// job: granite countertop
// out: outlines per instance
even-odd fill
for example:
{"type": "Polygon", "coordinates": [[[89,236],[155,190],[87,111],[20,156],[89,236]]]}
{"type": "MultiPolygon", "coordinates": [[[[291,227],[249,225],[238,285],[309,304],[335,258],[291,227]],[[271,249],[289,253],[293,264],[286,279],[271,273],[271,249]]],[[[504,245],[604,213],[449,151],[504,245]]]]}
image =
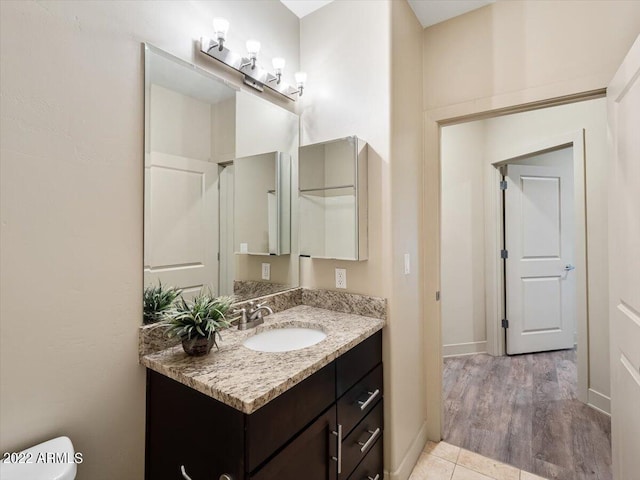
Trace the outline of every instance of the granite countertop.
{"type": "Polygon", "coordinates": [[[265,323],[256,328],[243,331],[233,329],[222,332],[222,341],[218,342],[220,348],[203,357],[189,357],[183,351],[181,345],[143,356],[140,362],[145,366],[245,413],[250,414],[317,371],[362,341],[383,328],[385,321],[381,319],[323,309],[305,305],[301,305],[265,317],[265,323]],[[290,326],[305,326],[317,328],[325,332],[328,336],[318,344],[303,349],[287,352],[259,352],[248,349],[241,343],[247,338],[268,329],[290,326]]]}

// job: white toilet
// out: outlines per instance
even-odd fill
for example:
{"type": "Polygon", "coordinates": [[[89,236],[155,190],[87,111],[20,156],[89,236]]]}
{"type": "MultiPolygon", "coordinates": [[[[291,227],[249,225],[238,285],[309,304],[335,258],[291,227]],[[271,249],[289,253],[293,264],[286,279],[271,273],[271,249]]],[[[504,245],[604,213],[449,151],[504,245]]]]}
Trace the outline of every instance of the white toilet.
{"type": "Polygon", "coordinates": [[[75,480],[77,469],[73,444],[68,437],[59,437],[26,449],[15,456],[15,460],[30,463],[11,463],[7,461],[0,462],[0,480],[75,480]]]}

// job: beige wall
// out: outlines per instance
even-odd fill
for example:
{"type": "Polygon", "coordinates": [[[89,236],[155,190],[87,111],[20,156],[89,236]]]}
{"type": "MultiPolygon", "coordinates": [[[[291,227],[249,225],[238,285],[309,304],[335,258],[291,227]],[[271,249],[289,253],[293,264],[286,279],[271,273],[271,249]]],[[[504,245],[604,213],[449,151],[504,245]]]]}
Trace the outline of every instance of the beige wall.
{"type": "MultiPolygon", "coordinates": [[[[524,104],[605,88],[640,29],[640,3],[621,1],[583,1],[577,2],[515,1],[496,3],[426,29],[423,36],[424,54],[425,187],[425,296],[428,300],[440,286],[438,270],[439,260],[439,183],[433,178],[439,178],[439,122],[498,109],[508,109],[524,104]]],[[[425,303],[427,328],[430,334],[426,335],[427,377],[435,386],[441,374],[440,308],[435,301],[425,303]]],[[[441,403],[440,394],[428,392],[428,425],[430,438],[439,438],[441,403]]]]}
{"type": "Polygon", "coordinates": [[[536,90],[546,98],[552,93],[568,94],[605,87],[640,30],[640,2],[611,0],[559,1],[552,0],[530,1],[516,1],[497,2],[424,30],[425,87],[424,94],[425,110],[496,96],[516,96],[523,90],[536,90]]]}
{"type": "Polygon", "coordinates": [[[421,42],[422,30],[407,2],[355,1],[339,1],[328,5],[301,20],[301,65],[309,76],[309,86],[302,103],[301,136],[303,145],[355,134],[369,143],[369,260],[364,262],[301,259],[301,285],[334,289],[334,267],[347,268],[348,291],[384,296],[389,300],[389,323],[384,336],[385,384],[385,466],[393,479],[407,479],[427,437],[423,423],[425,416],[425,382],[422,351],[422,313],[420,292],[419,229],[420,225],[422,136],[421,127],[421,42]],[[411,275],[403,275],[403,257],[408,252],[412,260],[411,275]]]}
{"type": "MultiPolygon", "coordinates": [[[[195,62],[238,83],[238,77],[195,55],[194,42],[200,35],[211,35],[211,18],[216,14],[230,19],[229,47],[244,50],[244,41],[253,35],[263,42],[264,63],[277,54],[288,58],[287,79],[298,69],[299,20],[279,2],[245,2],[109,2],[58,2],[0,1],[1,162],[0,419],[0,451],[14,451],[58,435],[68,434],[86,461],[79,467],[78,480],[140,479],[143,475],[145,370],[137,364],[137,329],[142,317],[143,141],[143,59],[141,42],[149,42],[185,60],[195,62]]],[[[293,102],[274,100],[292,109],[293,102]]]]}
{"type": "Polygon", "coordinates": [[[347,269],[348,291],[387,297],[386,273],[390,269],[387,255],[383,255],[390,249],[389,212],[389,137],[390,81],[389,77],[390,57],[380,52],[388,52],[390,47],[390,5],[388,1],[362,0],[348,0],[331,3],[300,20],[300,39],[301,69],[307,72],[309,81],[301,102],[301,146],[354,135],[369,143],[369,261],[363,262],[301,259],[300,272],[301,286],[335,289],[334,267],[347,269]]]}
{"type": "Polygon", "coordinates": [[[406,1],[392,1],[391,20],[391,201],[392,268],[389,274],[392,284],[389,301],[391,317],[386,343],[390,353],[385,367],[387,374],[385,396],[392,401],[389,409],[390,417],[387,421],[391,450],[386,464],[392,479],[407,479],[426,441],[426,390],[432,386],[426,383],[422,340],[425,336],[422,285],[423,272],[422,267],[421,223],[422,213],[423,137],[420,98],[422,63],[420,59],[422,51],[421,38],[423,29],[406,1]],[[404,254],[410,255],[410,274],[404,274],[404,254]]]}
{"type": "Polygon", "coordinates": [[[442,130],[441,144],[442,172],[441,277],[442,339],[444,356],[486,351],[485,299],[484,184],[484,161],[485,129],[484,122],[477,121],[447,127],[442,130]]]}
{"type": "Polygon", "coordinates": [[[206,161],[211,161],[212,133],[211,121],[212,115],[212,105],[208,103],[152,83],[150,87],[150,115],[154,120],[149,122],[150,128],[150,151],[163,153],[206,161]]]}

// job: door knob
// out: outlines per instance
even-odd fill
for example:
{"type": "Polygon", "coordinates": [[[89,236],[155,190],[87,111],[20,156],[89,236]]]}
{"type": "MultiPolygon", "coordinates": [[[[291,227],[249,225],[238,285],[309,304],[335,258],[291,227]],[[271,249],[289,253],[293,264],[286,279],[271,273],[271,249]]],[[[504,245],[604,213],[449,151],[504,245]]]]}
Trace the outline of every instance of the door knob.
{"type": "Polygon", "coordinates": [[[576,267],[574,265],[569,264],[565,265],[564,270],[564,271],[568,271],[567,272],[575,269],[576,267]]]}

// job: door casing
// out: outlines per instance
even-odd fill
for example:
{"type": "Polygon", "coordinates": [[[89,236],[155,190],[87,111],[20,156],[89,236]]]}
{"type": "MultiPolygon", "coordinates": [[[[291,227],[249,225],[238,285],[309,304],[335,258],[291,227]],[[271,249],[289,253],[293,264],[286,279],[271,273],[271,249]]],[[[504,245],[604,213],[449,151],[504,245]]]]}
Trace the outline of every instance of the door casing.
{"type": "Polygon", "coordinates": [[[429,242],[424,242],[422,264],[424,275],[421,282],[423,291],[425,331],[431,332],[423,338],[426,383],[429,387],[426,393],[426,419],[427,439],[438,442],[442,437],[443,414],[442,387],[442,329],[439,296],[435,293],[440,291],[440,209],[441,175],[440,142],[442,127],[455,124],[562,105],[604,97],[606,93],[605,87],[594,90],[557,96],[550,98],[535,91],[523,91],[516,95],[506,95],[488,98],[483,101],[475,101],[429,110],[424,113],[424,137],[423,202],[422,237],[434,240],[429,242]]]}

